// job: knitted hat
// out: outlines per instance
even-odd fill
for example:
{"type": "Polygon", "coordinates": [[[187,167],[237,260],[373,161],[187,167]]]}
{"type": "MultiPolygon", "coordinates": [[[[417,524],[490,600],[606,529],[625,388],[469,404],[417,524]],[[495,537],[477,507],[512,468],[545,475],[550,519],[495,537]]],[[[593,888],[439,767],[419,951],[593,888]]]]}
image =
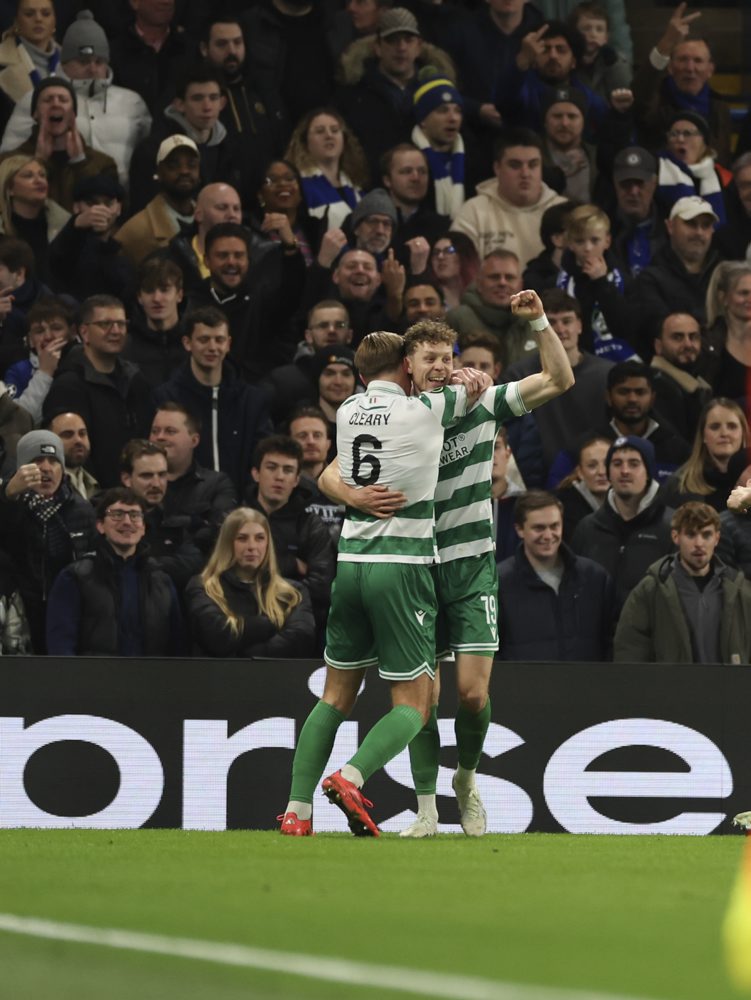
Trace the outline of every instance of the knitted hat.
{"type": "Polygon", "coordinates": [[[554,105],[560,103],[570,103],[577,107],[584,117],[587,111],[587,102],[583,92],[576,88],[572,87],[557,87],[555,88],[547,88],[543,93],[541,99],[541,113],[543,120],[549,109],[554,105]]]}
{"type": "Polygon", "coordinates": [[[648,474],[648,481],[657,478],[657,467],[654,447],[648,439],[634,435],[618,436],[610,447],[605,458],[606,472],[609,478],[611,461],[615,452],[621,450],[632,449],[640,453],[648,474]]]}
{"type": "Polygon", "coordinates": [[[682,121],[689,122],[698,129],[707,145],[710,143],[710,131],[708,122],[703,116],[696,112],[689,110],[676,111],[667,119],[666,126],[666,132],[669,132],[677,122],[682,121]]]}
{"type": "Polygon", "coordinates": [[[156,159],[156,164],[158,165],[177,149],[184,147],[191,149],[198,157],[200,154],[198,148],[193,139],[184,134],[178,133],[169,136],[163,140],[158,149],[156,159]]]}
{"type": "Polygon", "coordinates": [[[315,385],[317,386],[320,375],[327,366],[334,364],[347,365],[356,376],[354,360],[354,352],[349,348],[338,345],[316,350],[311,360],[309,371],[315,385]]]}
{"type": "Polygon", "coordinates": [[[374,188],[359,201],[351,214],[351,224],[353,232],[363,220],[373,215],[380,215],[387,216],[391,221],[393,226],[397,226],[397,218],[395,206],[385,189],[381,188],[374,188]]]}
{"type": "Polygon", "coordinates": [[[46,457],[57,461],[64,466],[65,462],[63,443],[57,435],[47,430],[35,430],[25,434],[19,439],[17,447],[17,467],[31,463],[36,459],[46,457]]]}
{"type": "Polygon", "coordinates": [[[96,22],[91,11],[84,9],[79,12],[76,19],[68,28],[63,38],[61,52],[61,62],[63,63],[81,56],[103,58],[108,64],[110,59],[110,51],[108,38],[101,26],[96,22]]]}
{"type": "Polygon", "coordinates": [[[415,120],[419,123],[425,119],[428,115],[442,104],[455,103],[462,107],[464,106],[463,98],[452,82],[433,67],[426,67],[418,73],[419,84],[413,98],[413,112],[415,120]]]}
{"type": "Polygon", "coordinates": [[[62,77],[50,76],[44,78],[36,84],[32,93],[31,102],[30,113],[33,118],[39,98],[42,92],[50,87],[62,88],[67,90],[71,96],[73,103],[74,113],[77,113],[77,98],[75,90],[71,82],[62,77]]]}
{"type": "Polygon", "coordinates": [[[614,159],[613,168],[613,177],[616,182],[635,179],[645,181],[654,179],[657,175],[657,163],[653,155],[642,147],[632,146],[619,151],[614,159]]]}
{"type": "Polygon", "coordinates": [[[403,7],[383,8],[378,21],[378,36],[384,38],[397,33],[408,33],[420,37],[420,32],[416,18],[412,12],[403,7]]]}

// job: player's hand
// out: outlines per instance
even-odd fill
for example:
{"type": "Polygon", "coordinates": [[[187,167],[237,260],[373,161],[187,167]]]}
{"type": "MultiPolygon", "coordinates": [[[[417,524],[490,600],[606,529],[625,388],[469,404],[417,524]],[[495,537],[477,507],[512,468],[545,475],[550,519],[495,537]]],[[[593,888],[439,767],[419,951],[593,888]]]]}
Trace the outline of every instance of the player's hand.
{"type": "Polygon", "coordinates": [[[493,384],[493,380],[488,374],[472,368],[467,367],[456,369],[452,374],[449,380],[449,384],[460,384],[465,386],[469,403],[473,404],[482,393],[493,384]]]}
{"type": "Polygon", "coordinates": [[[663,34],[656,46],[661,55],[668,56],[672,53],[673,48],[687,37],[691,29],[692,22],[701,16],[701,10],[690,14],[685,14],[688,3],[682,2],[674,9],[663,34]]]}
{"type": "Polygon", "coordinates": [[[539,296],[534,290],[523,290],[511,296],[510,303],[512,313],[522,319],[529,321],[540,318],[544,313],[544,309],[539,296]]]}
{"type": "Polygon", "coordinates": [[[728,509],[741,513],[746,513],[751,505],[751,478],[745,486],[736,486],[729,495],[727,502],[728,509]]]}
{"type": "Polygon", "coordinates": [[[357,490],[357,509],[379,519],[386,519],[392,516],[399,510],[407,505],[407,496],[400,491],[390,489],[387,485],[376,484],[370,486],[362,487],[357,490]]]}
{"type": "Polygon", "coordinates": [[[618,113],[624,113],[630,109],[634,102],[634,96],[632,91],[627,88],[617,88],[611,92],[609,97],[610,103],[614,110],[618,113]]]}
{"type": "Polygon", "coordinates": [[[338,228],[328,229],[322,238],[320,247],[317,258],[317,262],[323,267],[330,268],[341,252],[347,245],[347,238],[342,229],[338,228]]]}
{"type": "Polygon", "coordinates": [[[516,59],[518,69],[523,72],[531,69],[542,55],[544,50],[543,37],[548,30],[548,25],[544,24],[541,28],[524,36],[521,43],[521,47],[516,59]]]}

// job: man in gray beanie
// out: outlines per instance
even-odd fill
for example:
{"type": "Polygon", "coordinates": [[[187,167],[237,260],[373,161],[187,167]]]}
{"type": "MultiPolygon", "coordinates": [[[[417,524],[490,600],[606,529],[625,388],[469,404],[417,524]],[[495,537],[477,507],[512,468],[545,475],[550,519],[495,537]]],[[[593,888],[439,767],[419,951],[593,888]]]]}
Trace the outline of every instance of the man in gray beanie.
{"type": "MultiPolygon", "coordinates": [[[[126,185],[131,156],[137,143],[148,135],[151,125],[151,116],[143,99],[135,91],[114,85],[110,62],[110,48],[108,38],[89,10],[82,10],[67,30],[62,40],[61,63],[54,77],[44,78],[43,85],[65,86],[72,96],[77,131],[85,145],[112,158],[116,163],[120,182],[126,185]]],[[[33,128],[38,94],[36,90],[18,101],[4,133],[0,153],[12,152],[29,138],[33,128]]]]}
{"type": "Polygon", "coordinates": [[[17,448],[18,469],[8,481],[0,484],[0,521],[2,533],[0,544],[12,557],[18,573],[18,588],[26,609],[34,653],[45,653],[45,628],[46,596],[59,571],[92,548],[96,536],[94,511],[89,502],[73,491],[64,472],[64,447],[60,438],[48,430],[34,430],[20,438],[17,448]]]}
{"type": "Polygon", "coordinates": [[[380,263],[391,243],[397,220],[396,209],[387,192],[382,188],[375,188],[363,197],[351,214],[350,221],[356,249],[365,250],[373,254],[380,263]]]}

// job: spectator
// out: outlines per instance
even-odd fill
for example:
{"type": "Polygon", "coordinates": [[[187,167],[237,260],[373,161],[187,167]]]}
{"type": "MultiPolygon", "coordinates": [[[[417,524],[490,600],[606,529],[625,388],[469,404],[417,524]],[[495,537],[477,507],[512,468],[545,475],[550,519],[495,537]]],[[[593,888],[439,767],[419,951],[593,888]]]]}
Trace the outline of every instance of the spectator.
{"type": "Polygon", "coordinates": [[[165,516],[184,515],[189,518],[188,534],[205,556],[209,554],[215,542],[220,526],[227,514],[237,506],[237,497],[234,486],[226,474],[203,468],[197,462],[194,454],[200,440],[200,423],[179,402],[165,402],[159,408],[153,418],[149,440],[163,448],[167,456],[168,470],[168,484],[164,504],[165,516]]]}
{"type": "Polygon", "coordinates": [[[514,515],[516,502],[525,492],[526,488],[508,443],[508,431],[505,425],[500,427],[494,443],[493,460],[491,475],[491,492],[494,532],[496,543],[495,550],[497,562],[507,559],[515,553],[519,543],[515,528],[514,515]]]}
{"type": "Polygon", "coordinates": [[[614,159],[613,176],[616,198],[616,206],[612,215],[613,225],[612,233],[616,255],[625,266],[626,273],[633,277],[651,263],[655,253],[666,243],[664,223],[655,201],[657,182],[657,162],[650,152],[640,147],[631,146],[621,150],[614,159]]]}
{"type": "Polygon", "coordinates": [[[323,411],[316,407],[304,407],[295,411],[289,421],[289,436],[299,444],[302,449],[303,457],[301,468],[301,477],[313,490],[313,494],[306,508],[307,512],[316,514],[328,528],[335,545],[338,540],[345,514],[345,507],[334,502],[320,490],[317,484],[318,478],[330,460],[332,445],[329,423],[323,411]]]}
{"type": "Polygon", "coordinates": [[[470,367],[489,375],[495,384],[499,384],[502,367],[500,346],[496,338],[489,334],[482,331],[478,331],[462,335],[458,340],[458,348],[459,352],[455,360],[455,367],[463,368],[470,367]]]}
{"type": "Polygon", "coordinates": [[[166,248],[170,242],[182,229],[192,226],[195,209],[194,198],[200,187],[200,161],[198,148],[193,140],[185,135],[175,134],[162,141],[156,155],[156,174],[160,190],[144,208],[129,219],[117,233],[117,238],[127,256],[134,266],[138,266],[142,260],[152,252],[166,248]]]}
{"type": "Polygon", "coordinates": [[[482,261],[476,281],[468,287],[462,297],[462,305],[448,311],[446,320],[460,335],[481,330],[492,334],[497,338],[501,348],[502,364],[504,368],[537,348],[534,339],[530,338],[526,322],[515,319],[510,306],[511,297],[522,289],[519,258],[509,250],[496,250],[490,252],[482,261]]]}
{"type": "Polygon", "coordinates": [[[10,557],[5,552],[0,552],[0,655],[29,655],[32,651],[28,624],[22,598],[17,588],[16,569],[10,557]]]}
{"type": "Polygon", "coordinates": [[[465,142],[461,132],[464,116],[464,100],[452,81],[439,73],[433,66],[422,68],[418,75],[418,86],[413,96],[415,125],[411,135],[412,140],[426,157],[434,190],[435,210],[440,214],[453,219],[465,201],[465,178],[468,174],[469,159],[465,156],[465,142]]]}
{"type": "Polygon", "coordinates": [[[0,237],[0,370],[4,370],[15,361],[26,359],[27,353],[25,337],[30,309],[40,298],[50,296],[50,290],[36,277],[34,251],[25,241],[11,237],[0,237]]]}
{"type": "Polygon", "coordinates": [[[658,421],[654,412],[655,394],[652,369],[634,360],[616,364],[608,371],[605,398],[611,420],[603,433],[612,439],[624,436],[637,436],[641,438],[648,438],[654,450],[658,480],[663,481],[689,457],[690,447],[686,441],[679,437],[675,429],[663,422],[658,421]]]}
{"type": "Polygon", "coordinates": [[[414,239],[420,237],[432,245],[449,227],[449,218],[438,214],[430,204],[429,193],[430,174],[425,153],[411,143],[400,143],[383,154],[380,163],[380,175],[384,186],[396,211],[396,230],[392,241],[398,258],[405,264],[409,259],[411,273],[419,273],[410,258],[414,239]]]}
{"type": "Polygon", "coordinates": [[[419,277],[407,282],[403,297],[403,317],[401,323],[404,329],[423,319],[431,319],[443,321],[446,313],[442,290],[438,284],[419,277]]]}
{"type": "Polygon", "coordinates": [[[345,84],[336,93],[336,104],[350,127],[362,143],[372,178],[379,176],[380,157],[389,149],[409,140],[413,125],[413,97],[419,86],[418,68],[428,64],[453,79],[454,74],[450,59],[446,53],[424,41],[414,14],[403,7],[384,7],[380,11],[377,34],[352,45],[341,60],[341,75],[345,84]]]}
{"type": "MultiPolygon", "coordinates": [[[[577,4],[569,14],[568,24],[582,36],[584,43],[581,59],[577,62],[577,75],[595,93],[607,100],[613,90],[630,87],[632,75],[629,59],[610,44],[610,20],[607,9],[599,4],[587,1],[577,4]]],[[[621,22],[627,34],[628,28],[623,7],[623,0],[619,0],[621,22]]]]}
{"type": "Polygon", "coordinates": [[[516,661],[551,661],[564,662],[601,661],[609,658],[614,615],[614,592],[612,580],[597,562],[574,554],[563,541],[563,506],[553,494],[535,490],[517,498],[514,514],[516,532],[521,542],[514,555],[499,563],[499,633],[502,637],[499,653],[500,659],[516,661]]]}
{"type": "MultiPolygon", "coordinates": [[[[84,142],[93,149],[112,157],[117,166],[120,184],[127,185],[130,160],[135,147],[148,134],[151,123],[151,115],[141,96],[135,91],[113,84],[113,73],[110,67],[110,46],[106,35],[89,10],[82,10],[64,34],[59,65],[54,72],[55,78],[70,83],[76,95],[76,126],[84,142]]],[[[29,91],[18,101],[3,134],[0,152],[4,153],[18,146],[32,134],[34,123],[31,112],[32,95],[29,91]]]]}
{"type": "Polygon", "coordinates": [[[705,320],[705,300],[711,276],[719,261],[718,252],[711,247],[713,231],[718,218],[709,204],[696,196],[682,198],[673,206],[666,224],[669,243],[654,253],[651,264],[642,270],[627,291],[627,303],[631,308],[631,321],[634,331],[631,342],[642,358],[648,361],[652,353],[652,344],[664,316],[671,312],[680,311],[687,312],[701,321],[705,320]]]}
{"type": "Polygon", "coordinates": [[[4,384],[0,381],[0,472],[5,479],[16,470],[16,450],[18,442],[22,436],[32,430],[33,424],[30,413],[13,401],[10,393],[4,384]]]}
{"type": "Polygon", "coordinates": [[[240,495],[246,485],[251,461],[260,440],[272,432],[267,409],[268,400],[265,391],[240,379],[228,359],[231,343],[227,320],[222,311],[213,306],[192,311],[186,319],[182,344],[189,357],[170,379],[155,390],[153,399],[158,406],[167,401],[179,402],[200,420],[205,432],[196,449],[196,459],[204,468],[226,472],[240,495]]]}
{"type": "Polygon", "coordinates": [[[544,291],[556,288],[562,268],[562,259],[565,246],[565,229],[567,216],[577,205],[571,201],[564,201],[549,208],[543,213],[540,223],[540,237],[545,248],[538,256],[529,261],[523,275],[522,282],[524,288],[532,288],[540,294],[544,291]]]}
{"type": "Polygon", "coordinates": [[[655,354],[650,364],[652,370],[656,412],[679,433],[686,442],[692,440],[702,409],[712,396],[712,388],[704,376],[708,367],[702,344],[701,330],[698,321],[687,313],[673,312],[666,316],[661,325],[659,334],[654,341],[655,354]]]}
{"type": "Polygon", "coordinates": [[[3,547],[13,560],[18,572],[18,588],[25,607],[34,653],[45,653],[45,619],[47,598],[54,580],[63,568],[89,551],[94,543],[94,513],[91,505],[73,490],[65,478],[63,445],[59,438],[47,430],[27,432],[18,442],[17,455],[18,468],[14,475],[0,487],[0,500],[3,510],[3,547]]]}
{"type": "Polygon", "coordinates": [[[299,444],[284,436],[276,435],[263,440],[256,451],[251,472],[254,483],[246,492],[246,500],[249,506],[267,515],[281,575],[292,581],[304,582],[309,590],[319,635],[325,625],[335,567],[335,550],[328,530],[320,518],[306,510],[312,493],[300,480],[302,450],[299,444]]]}
{"type": "MultiPolygon", "coordinates": [[[[385,298],[381,291],[382,277],[373,254],[363,250],[346,250],[339,256],[342,246],[335,232],[329,232],[324,236],[318,258],[308,272],[305,296],[306,304],[312,305],[324,298],[336,298],[347,308],[353,332],[352,342],[356,346],[367,333],[388,327],[390,321],[386,314],[385,298]]],[[[400,313],[403,286],[399,288],[396,315],[400,313]]]]}
{"type": "MultiPolygon", "coordinates": [[[[578,300],[556,288],[544,293],[542,299],[549,323],[560,339],[574,372],[575,384],[565,393],[533,411],[533,417],[542,443],[543,461],[546,468],[551,469],[556,459],[585,434],[591,431],[593,416],[601,407],[606,390],[608,375],[613,366],[610,361],[580,349],[579,345],[582,328],[581,308],[578,300]]],[[[527,375],[541,370],[539,351],[535,350],[508,367],[502,368],[502,382],[517,381],[527,375]]],[[[554,474],[553,478],[556,483],[560,477],[554,474]]]]}
{"type": "Polygon", "coordinates": [[[749,252],[751,245],[751,152],[745,152],[736,159],[732,167],[733,177],[732,183],[725,189],[728,221],[716,230],[714,243],[722,259],[740,260],[751,259],[749,252]]]}
{"type": "Polygon", "coordinates": [[[654,449],[648,439],[629,435],[617,438],[611,445],[606,456],[606,469],[610,486],[606,499],[600,508],[580,521],[573,535],[571,547],[578,555],[588,557],[601,564],[615,583],[616,610],[618,614],[626,598],[654,560],[671,551],[670,514],[660,498],[654,449]]]}
{"type": "Polygon", "coordinates": [[[708,283],[706,300],[707,310],[708,342],[716,360],[710,378],[715,394],[727,396],[745,406],[748,395],[748,373],[751,366],[751,351],[748,338],[751,328],[751,262],[722,261],[718,264],[708,283]]]}
{"type": "Polygon", "coordinates": [[[139,546],[144,536],[144,506],[133,491],[120,487],[106,491],[97,505],[96,528],[100,536],[94,554],[86,556],[62,571],[56,579],[49,596],[46,623],[49,655],[134,656],[170,656],[183,654],[183,624],[175,589],[167,574],[160,570],[139,546]]]}
{"type": "Polygon", "coordinates": [[[28,155],[10,156],[0,163],[0,231],[6,235],[24,240],[33,249],[40,277],[46,282],[50,281],[49,246],[70,218],[70,213],[48,197],[49,189],[46,166],[42,161],[28,155]]]}
{"type": "Polygon", "coordinates": [[[576,452],[577,463],[573,471],[558,484],[555,494],[562,504],[564,533],[564,539],[569,543],[579,522],[587,515],[600,509],[605,501],[609,488],[605,459],[611,442],[606,438],[597,436],[584,439],[576,452]]]}
{"type": "Polygon", "coordinates": [[[303,345],[299,345],[297,357],[313,355],[317,350],[339,346],[348,346],[352,340],[353,333],[346,307],[337,300],[322,300],[309,311],[307,326],[305,332],[303,345]]]}
{"type": "Polygon", "coordinates": [[[49,390],[63,350],[73,341],[74,335],[70,307],[61,299],[42,299],[32,306],[26,318],[27,328],[26,343],[29,349],[27,358],[16,363],[7,370],[4,376],[5,385],[17,403],[29,412],[36,424],[41,422],[43,402],[49,390]]]}
{"type": "Polygon", "coordinates": [[[708,202],[718,217],[719,223],[723,224],[726,220],[723,190],[729,183],[732,176],[728,170],[718,164],[713,150],[709,148],[709,127],[705,118],[697,112],[687,110],[676,112],[667,119],[666,146],[659,158],[658,197],[666,214],[681,197],[696,195],[708,202]]]}
{"type": "Polygon", "coordinates": [[[314,253],[320,242],[321,220],[311,219],[302,198],[302,178],[296,167],[286,160],[279,159],[269,162],[257,195],[261,215],[252,225],[256,245],[253,252],[266,251],[273,246],[296,243],[308,267],[313,263],[314,253]]]}
{"type": "MultiPolygon", "coordinates": [[[[630,65],[633,60],[633,46],[627,13],[625,0],[602,0],[601,5],[608,17],[608,26],[609,40],[618,52],[622,54],[630,65]]],[[[582,5],[576,0],[537,0],[536,6],[542,13],[545,18],[558,18],[562,19],[576,15],[582,5]]]]}
{"type": "Polygon", "coordinates": [[[179,231],[172,237],[165,250],[160,251],[160,255],[167,257],[180,267],[183,273],[183,286],[189,295],[200,289],[201,284],[210,274],[205,262],[205,236],[214,225],[227,222],[238,224],[242,222],[242,207],[238,193],[231,185],[219,183],[205,185],[198,193],[195,204],[195,210],[192,223],[180,227],[179,231]]]}
{"type": "Polygon", "coordinates": [[[666,121],[677,111],[691,110],[700,112],[709,122],[711,145],[717,152],[720,164],[729,163],[731,126],[729,106],[721,96],[710,89],[709,81],[716,70],[707,40],[690,36],[692,22],[702,15],[700,11],[686,14],[686,4],[679,4],[672,13],[662,36],[636,73],[633,82],[635,119],[638,123],[643,144],[649,148],[659,148],[666,130],[666,121]]]}
{"type": "Polygon", "coordinates": [[[327,229],[338,229],[358,202],[367,181],[367,173],[363,154],[358,140],[350,130],[339,112],[332,108],[321,108],[310,112],[297,123],[284,156],[300,171],[303,193],[309,216],[324,220],[327,229]]]}
{"type": "Polygon", "coordinates": [[[475,282],[480,268],[480,260],[474,245],[469,237],[463,233],[451,231],[435,240],[432,246],[430,257],[430,272],[442,291],[442,297],[448,309],[453,309],[460,305],[464,293],[471,284],[475,282]]]}
{"type": "Polygon", "coordinates": [[[567,214],[565,224],[565,248],[556,285],[580,302],[584,346],[599,356],[615,362],[630,360],[636,353],[628,340],[631,330],[625,306],[625,279],[616,259],[609,250],[611,243],[609,216],[594,205],[580,205],[567,214]]]}
{"type": "Polygon", "coordinates": [[[729,398],[717,397],[706,404],[700,416],[689,458],[666,482],[663,489],[663,499],[668,506],[676,508],[690,500],[706,503],[719,512],[725,509],[727,497],[748,464],[749,425],[743,410],[729,398]]]}
{"type": "Polygon", "coordinates": [[[14,23],[4,32],[0,46],[0,87],[3,97],[3,107],[0,113],[0,120],[5,124],[15,103],[32,90],[36,82],[55,73],[59,65],[61,49],[55,38],[56,24],[55,10],[52,1],[38,5],[38,9],[28,8],[21,0],[17,1],[14,23]]]}
{"type": "Polygon", "coordinates": [[[127,337],[128,323],[122,302],[112,296],[91,296],[81,305],[77,329],[84,346],[74,348],[58,366],[55,378],[43,404],[43,420],[48,423],[57,413],[74,412],[81,416],[89,429],[91,440],[91,471],[105,489],[119,481],[118,455],[128,439],[147,432],[152,409],[149,398],[149,385],[134,364],[121,358],[127,337]]]}
{"type": "Polygon", "coordinates": [[[336,434],[336,414],[339,407],[343,402],[355,393],[358,384],[354,360],[354,352],[349,348],[345,347],[334,350],[326,349],[317,351],[311,360],[310,373],[313,385],[313,397],[328,421],[335,454],[336,434]]]}
{"type": "MultiPolygon", "coordinates": [[[[716,550],[717,556],[727,565],[740,569],[747,580],[751,580],[751,520],[745,516],[745,508],[739,510],[735,507],[720,512],[720,528],[721,532],[720,541],[716,550]]],[[[735,489],[745,495],[747,487],[742,486],[735,489]]],[[[728,500],[728,508],[733,502],[733,493],[728,500]]]]}
{"type": "Polygon", "coordinates": [[[137,365],[151,388],[155,388],[165,382],[185,360],[185,350],[182,343],[183,329],[180,313],[180,306],[183,301],[183,274],[178,265],[171,260],[158,257],[149,257],[142,262],[137,271],[136,284],[136,302],[131,315],[128,339],[122,356],[137,365]]]}
{"type": "Polygon", "coordinates": [[[106,174],[117,180],[117,165],[109,155],[93,149],[84,140],[76,124],[77,98],[71,83],[56,76],[46,78],[35,85],[30,104],[31,116],[35,124],[30,137],[1,157],[22,154],[45,160],[48,170],[47,175],[50,197],[67,211],[72,211],[73,190],[77,182],[84,178],[106,174]]]}
{"type": "Polygon", "coordinates": [[[175,14],[175,3],[171,0],[160,2],[156,0],[139,0],[130,4],[133,19],[114,34],[111,40],[111,64],[114,76],[120,85],[136,91],[144,100],[153,117],[161,110],[160,101],[171,83],[178,68],[185,60],[187,53],[186,36],[174,22],[175,14]]]}
{"type": "Polygon", "coordinates": [[[171,135],[187,135],[194,141],[199,152],[202,184],[225,182],[240,188],[241,170],[236,147],[219,118],[226,101],[217,71],[203,64],[182,70],[177,79],[175,95],[171,102],[155,120],[150,133],[135,149],[131,160],[129,193],[132,209],[139,212],[159,192],[153,176],[153,162],[161,143],[171,135]]]}
{"type": "Polygon", "coordinates": [[[596,159],[594,146],[583,141],[586,101],[583,94],[575,88],[560,87],[552,89],[542,97],[541,107],[543,130],[543,143],[546,167],[561,176],[561,183],[555,185],[556,189],[568,199],[584,203],[591,201],[596,177],[596,159]]]}
{"type": "Polygon", "coordinates": [[[178,593],[182,593],[190,578],[202,569],[206,558],[190,537],[190,515],[181,513],[165,514],[164,504],[168,483],[168,468],[165,449],[161,446],[142,439],[133,439],[126,445],[121,456],[121,483],[133,492],[143,506],[145,530],[144,540],[150,556],[155,562],[171,579],[178,593]]]}
{"type": "Polygon", "coordinates": [[[386,190],[376,187],[360,200],[347,221],[353,235],[355,248],[371,253],[379,263],[383,262],[387,250],[391,246],[397,219],[395,208],[386,190]]]}
{"type": "Polygon", "coordinates": [[[231,355],[241,376],[254,382],[277,364],[290,360],[294,353],[294,334],[289,325],[289,320],[301,300],[305,277],[305,264],[296,242],[290,232],[282,245],[281,266],[275,274],[265,269],[254,281],[254,273],[250,266],[251,234],[245,227],[232,223],[220,223],[211,228],[204,238],[205,260],[210,275],[189,299],[189,310],[218,305],[226,315],[232,340],[231,355]],[[267,336],[270,329],[276,333],[273,337],[267,336]]]}
{"type": "Polygon", "coordinates": [[[91,500],[102,493],[101,486],[86,467],[90,457],[91,450],[88,429],[82,417],[75,413],[59,413],[50,420],[48,430],[59,437],[63,444],[65,464],[65,473],[72,488],[86,500],[91,500]]]}
{"type": "Polygon", "coordinates": [[[614,659],[618,662],[716,663],[748,663],[751,657],[751,586],[741,572],[723,565],[715,555],[720,536],[720,516],[710,505],[698,502],[688,502],[673,514],[671,535],[678,551],[653,563],[644,578],[634,589],[624,605],[614,639],[614,659]]]}
{"type": "Polygon", "coordinates": [[[477,187],[477,195],[464,203],[451,228],[470,236],[480,256],[484,258],[493,249],[503,249],[515,252],[523,267],[544,249],[540,235],[541,218],[546,209],[565,200],[542,181],[542,144],[538,134],[526,129],[508,129],[496,143],[494,161],[495,178],[480,183],[477,187]]]}
{"type": "Polygon", "coordinates": [[[223,525],[214,550],[203,573],[190,582],[185,594],[199,654],[217,657],[307,657],[315,654],[315,625],[306,584],[286,579],[278,567],[268,518],[256,510],[243,507],[231,513],[223,525]]]}
{"type": "Polygon", "coordinates": [[[246,199],[260,187],[268,173],[265,166],[282,152],[284,126],[280,97],[275,89],[261,89],[252,77],[252,70],[246,57],[246,44],[241,18],[225,12],[218,12],[205,18],[200,37],[200,53],[214,72],[219,73],[226,102],[220,113],[220,120],[232,139],[242,165],[244,192],[246,199]]]}
{"type": "Polygon", "coordinates": [[[49,255],[52,285],[60,294],[67,293],[82,301],[93,294],[106,294],[122,297],[129,293],[133,278],[133,268],[115,235],[120,225],[125,193],[119,182],[108,174],[78,180],[73,191],[73,215],[51,243],[49,255]]]}

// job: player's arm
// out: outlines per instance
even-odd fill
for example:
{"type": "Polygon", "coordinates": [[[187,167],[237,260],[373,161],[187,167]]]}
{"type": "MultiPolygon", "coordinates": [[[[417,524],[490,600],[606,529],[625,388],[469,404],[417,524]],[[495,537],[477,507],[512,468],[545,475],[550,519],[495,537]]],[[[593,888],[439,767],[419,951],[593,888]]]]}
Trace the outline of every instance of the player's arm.
{"type": "Polygon", "coordinates": [[[751,507],[751,480],[748,480],[746,486],[736,486],[729,495],[727,502],[727,506],[729,509],[739,513],[746,513],[751,507]]]}
{"type": "Polygon", "coordinates": [[[467,393],[467,409],[469,409],[474,405],[485,390],[494,384],[491,377],[486,373],[468,367],[455,370],[451,376],[449,385],[464,385],[467,393]]]}
{"type": "Polygon", "coordinates": [[[336,503],[354,508],[379,519],[387,519],[407,504],[407,496],[399,491],[390,490],[388,486],[378,484],[362,487],[354,487],[345,482],[341,476],[337,457],[323,471],[318,480],[318,485],[321,491],[336,503]]]}
{"type": "Polygon", "coordinates": [[[532,330],[538,344],[542,370],[526,377],[519,381],[518,388],[526,408],[530,410],[560,395],[574,385],[574,375],[568,357],[558,336],[547,322],[541,300],[534,290],[524,290],[511,297],[511,309],[514,314],[532,324],[532,330]],[[544,322],[542,329],[535,329],[544,322]]]}

